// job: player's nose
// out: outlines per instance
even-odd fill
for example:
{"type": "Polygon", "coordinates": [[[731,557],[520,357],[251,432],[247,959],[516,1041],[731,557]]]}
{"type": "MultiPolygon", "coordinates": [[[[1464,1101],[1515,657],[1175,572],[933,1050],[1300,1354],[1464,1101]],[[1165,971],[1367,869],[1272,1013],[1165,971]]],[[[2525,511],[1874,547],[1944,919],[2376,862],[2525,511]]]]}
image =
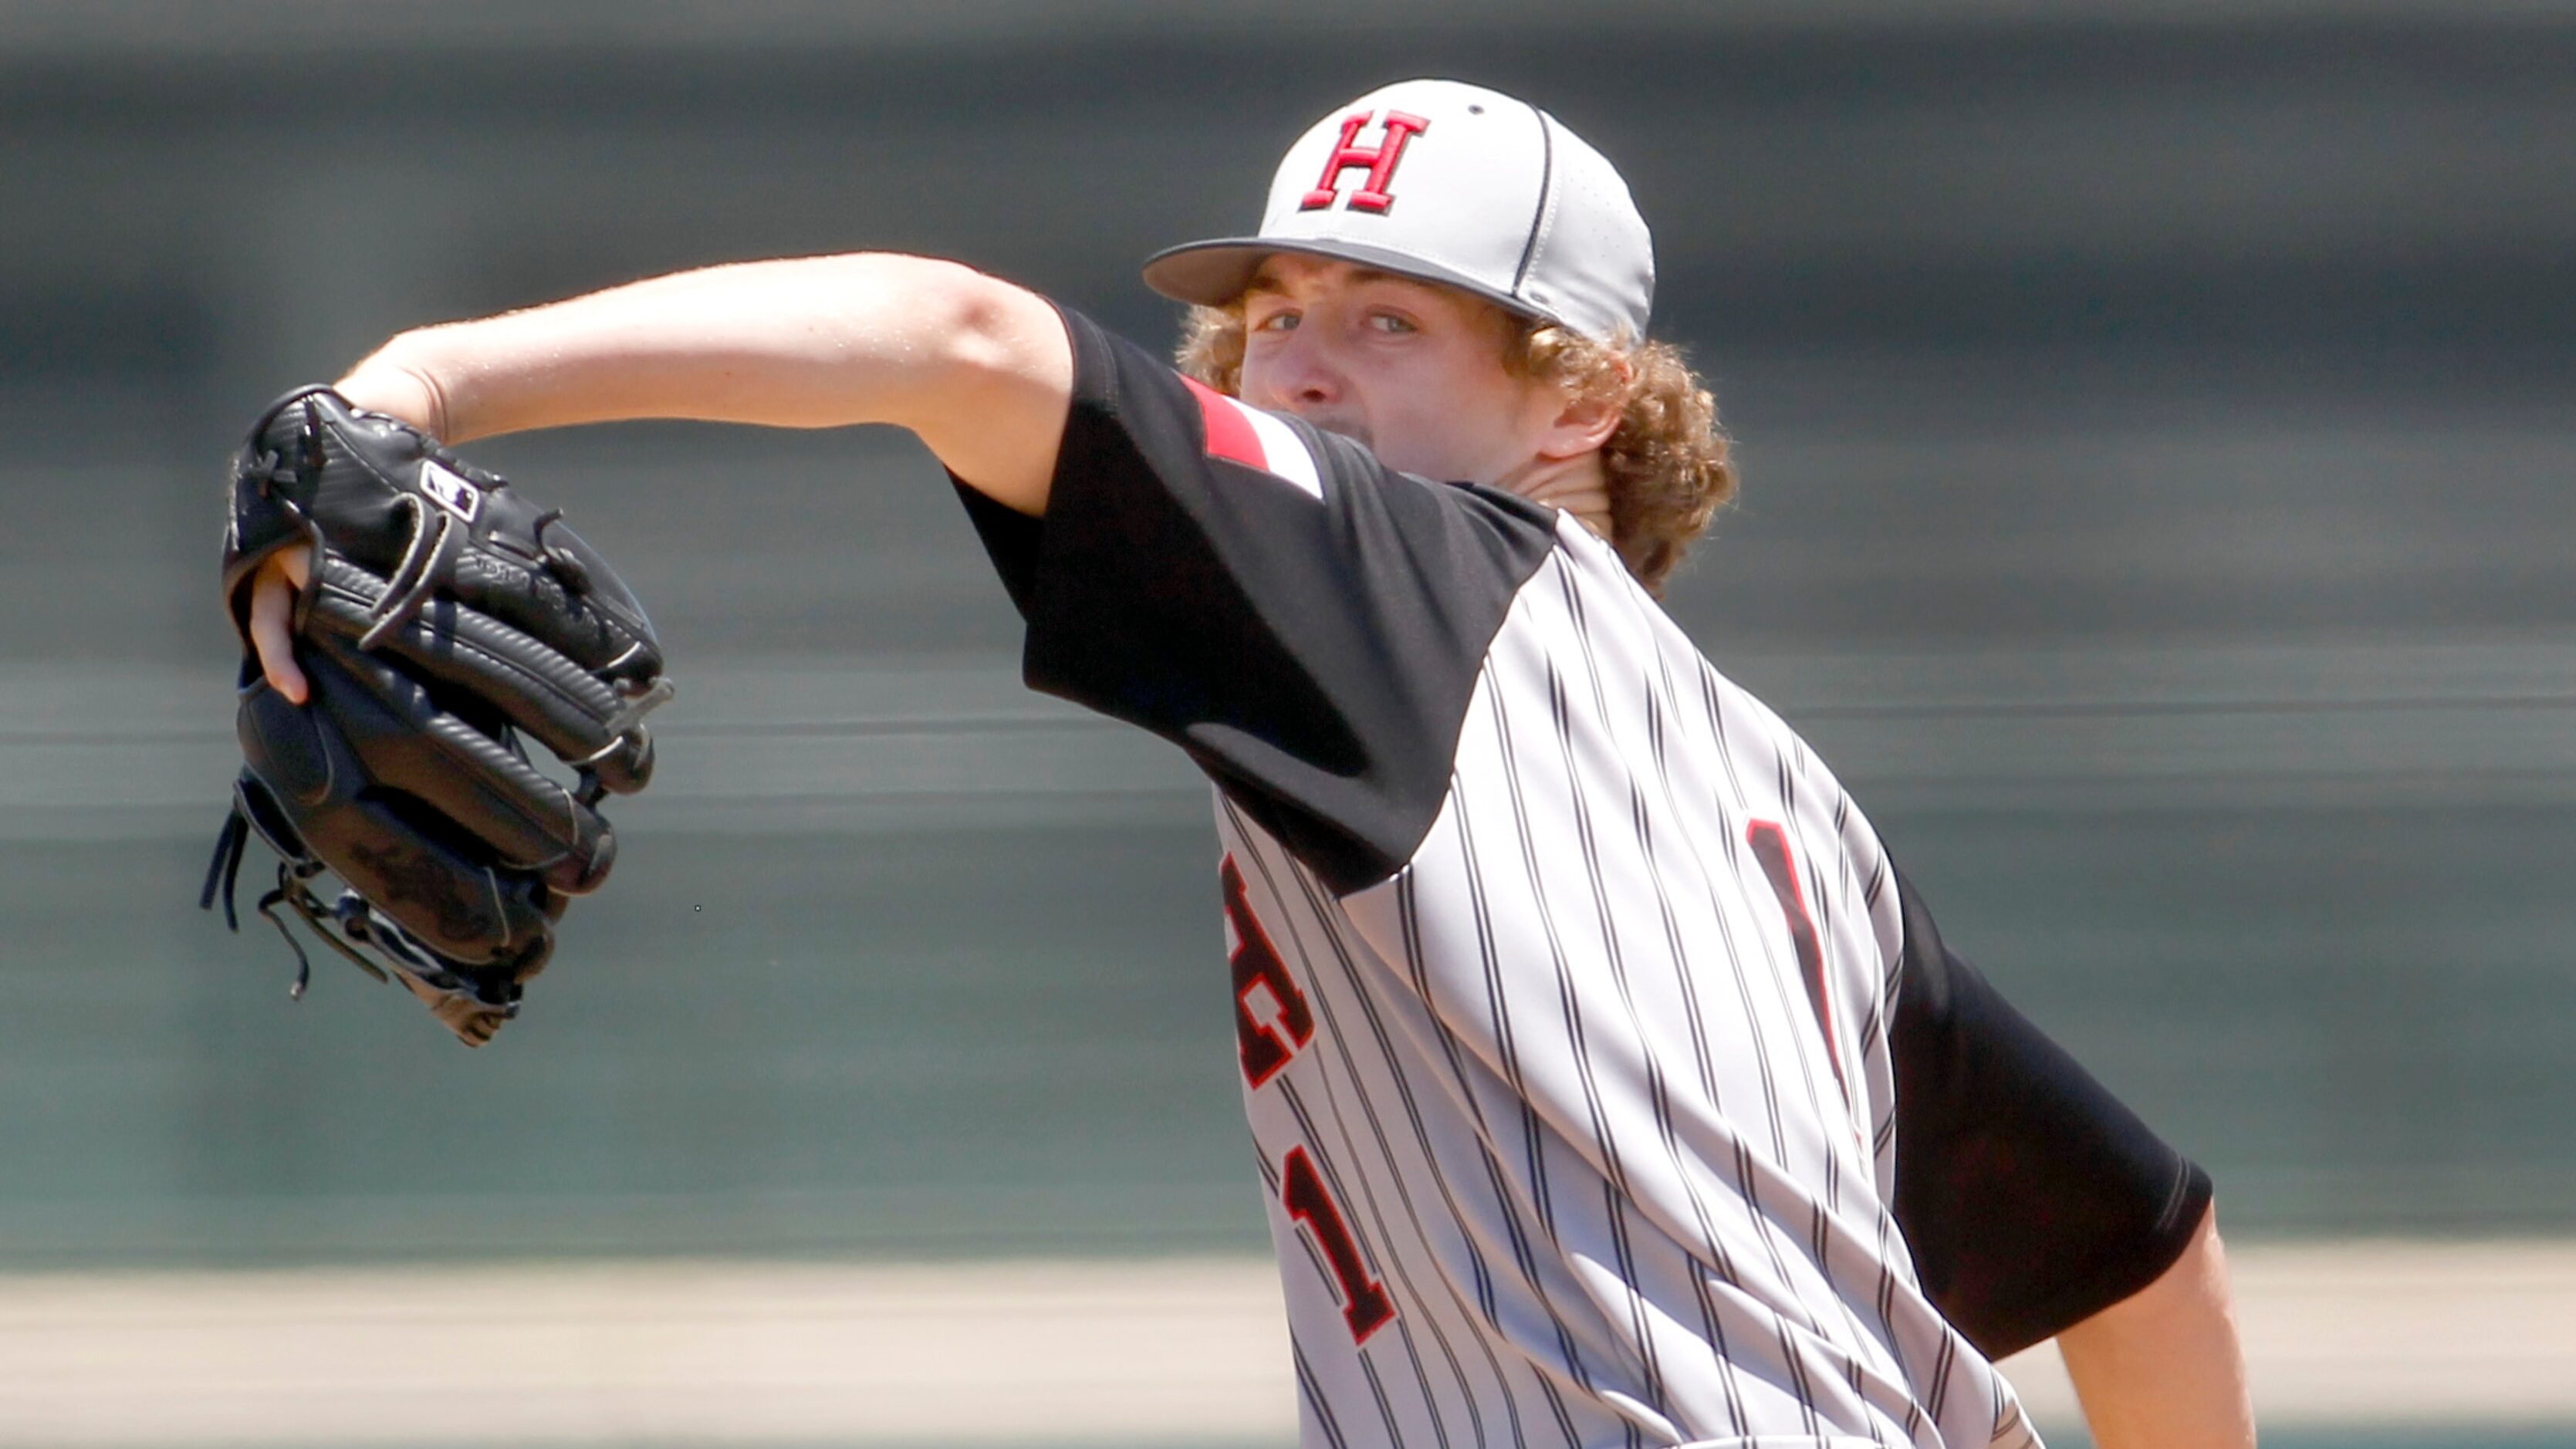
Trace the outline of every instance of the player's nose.
{"type": "Polygon", "coordinates": [[[1286,410],[1303,412],[1340,403],[1348,391],[1347,372],[1333,355],[1333,348],[1321,327],[1301,327],[1290,332],[1272,349],[1268,360],[1268,390],[1275,400],[1271,405],[1286,410]]]}

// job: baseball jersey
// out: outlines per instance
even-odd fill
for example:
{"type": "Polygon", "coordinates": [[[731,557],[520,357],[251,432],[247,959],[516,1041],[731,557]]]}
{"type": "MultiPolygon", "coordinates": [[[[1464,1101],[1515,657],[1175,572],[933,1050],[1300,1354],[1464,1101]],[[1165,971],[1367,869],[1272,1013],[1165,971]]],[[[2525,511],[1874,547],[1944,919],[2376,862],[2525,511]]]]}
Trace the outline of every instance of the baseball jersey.
{"type": "Polygon", "coordinates": [[[1026,625],[1027,682],[1153,731],[1183,748],[1212,781],[1235,1053],[1289,1315],[1306,1445],[2032,1446],[2038,1441],[1990,1358],[2051,1334],[2153,1280],[2183,1248],[2209,1197],[2208,1179],[2139,1124],[1943,947],[1927,910],[1829,770],[1776,715],[1713,668],[1599,539],[1572,518],[1499,491],[1396,474],[1356,443],[1218,395],[1070,312],[1076,386],[1046,516],[1033,520],[960,489],[1026,625]]]}

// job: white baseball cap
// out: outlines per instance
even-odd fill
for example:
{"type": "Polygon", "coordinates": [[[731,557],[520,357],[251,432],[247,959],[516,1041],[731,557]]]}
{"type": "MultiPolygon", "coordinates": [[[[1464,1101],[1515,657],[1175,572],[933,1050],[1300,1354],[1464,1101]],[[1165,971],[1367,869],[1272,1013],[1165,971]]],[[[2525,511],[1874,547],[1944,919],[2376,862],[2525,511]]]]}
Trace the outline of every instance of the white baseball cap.
{"type": "Polygon", "coordinates": [[[1235,300],[1270,254],[1293,252],[1340,259],[1455,287],[1601,341],[1645,338],[1654,284],[1651,237],[1621,177],[1604,157],[1545,111],[1496,91],[1448,80],[1414,79],[1380,88],[1326,115],[1296,140],[1274,175],[1258,235],[1193,242],[1160,252],[1146,262],[1144,280],[1157,291],[1182,301],[1218,306],[1235,300]]]}

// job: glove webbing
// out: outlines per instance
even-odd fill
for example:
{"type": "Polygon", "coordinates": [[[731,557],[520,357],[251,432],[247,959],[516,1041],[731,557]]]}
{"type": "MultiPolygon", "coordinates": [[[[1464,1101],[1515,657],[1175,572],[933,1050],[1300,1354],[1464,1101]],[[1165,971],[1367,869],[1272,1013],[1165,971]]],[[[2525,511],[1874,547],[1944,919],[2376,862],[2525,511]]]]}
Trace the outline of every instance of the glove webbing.
{"type": "MultiPolygon", "coordinates": [[[[364,958],[341,934],[397,955],[409,944],[399,940],[400,927],[378,917],[355,892],[343,892],[338,901],[326,906],[307,884],[324,869],[319,861],[279,861],[276,888],[262,895],[254,908],[277,929],[297,958],[298,970],[289,997],[300,1001],[310,983],[310,958],[276,909],[281,905],[291,907],[324,942],[380,983],[391,980],[381,968],[364,958]]],[[[250,827],[238,807],[225,819],[200,897],[200,909],[212,909],[219,893],[228,929],[239,932],[235,901],[237,879],[250,827]]]]}
{"type": "MultiPolygon", "coordinates": [[[[327,904],[310,889],[309,881],[327,868],[317,859],[280,860],[276,888],[264,894],[255,906],[287,942],[299,965],[289,998],[300,1001],[310,983],[310,958],[277,909],[282,905],[294,911],[321,941],[380,983],[398,981],[431,1008],[435,1016],[470,1047],[486,1043],[501,1023],[517,1015],[516,990],[496,1002],[476,982],[446,965],[398,924],[349,889],[327,904]],[[394,969],[394,977],[359,952],[359,944],[381,952],[394,969]]],[[[220,832],[200,898],[200,909],[211,909],[220,895],[228,928],[238,932],[235,887],[251,826],[238,803],[220,832]]]]}

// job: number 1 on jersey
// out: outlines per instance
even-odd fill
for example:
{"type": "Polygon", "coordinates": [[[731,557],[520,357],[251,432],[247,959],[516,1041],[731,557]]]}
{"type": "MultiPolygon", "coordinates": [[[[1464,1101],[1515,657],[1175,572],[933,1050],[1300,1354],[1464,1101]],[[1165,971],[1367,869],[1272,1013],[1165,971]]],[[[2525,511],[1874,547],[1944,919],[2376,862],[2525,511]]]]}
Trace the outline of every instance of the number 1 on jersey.
{"type": "Polygon", "coordinates": [[[1396,1314],[1391,1299],[1380,1284],[1370,1277],[1356,1242],[1322,1178],[1302,1146],[1289,1150],[1283,1163],[1282,1201],[1291,1217],[1305,1224],[1334,1274],[1343,1302],[1343,1315],[1355,1343],[1363,1343],[1396,1314]]]}

